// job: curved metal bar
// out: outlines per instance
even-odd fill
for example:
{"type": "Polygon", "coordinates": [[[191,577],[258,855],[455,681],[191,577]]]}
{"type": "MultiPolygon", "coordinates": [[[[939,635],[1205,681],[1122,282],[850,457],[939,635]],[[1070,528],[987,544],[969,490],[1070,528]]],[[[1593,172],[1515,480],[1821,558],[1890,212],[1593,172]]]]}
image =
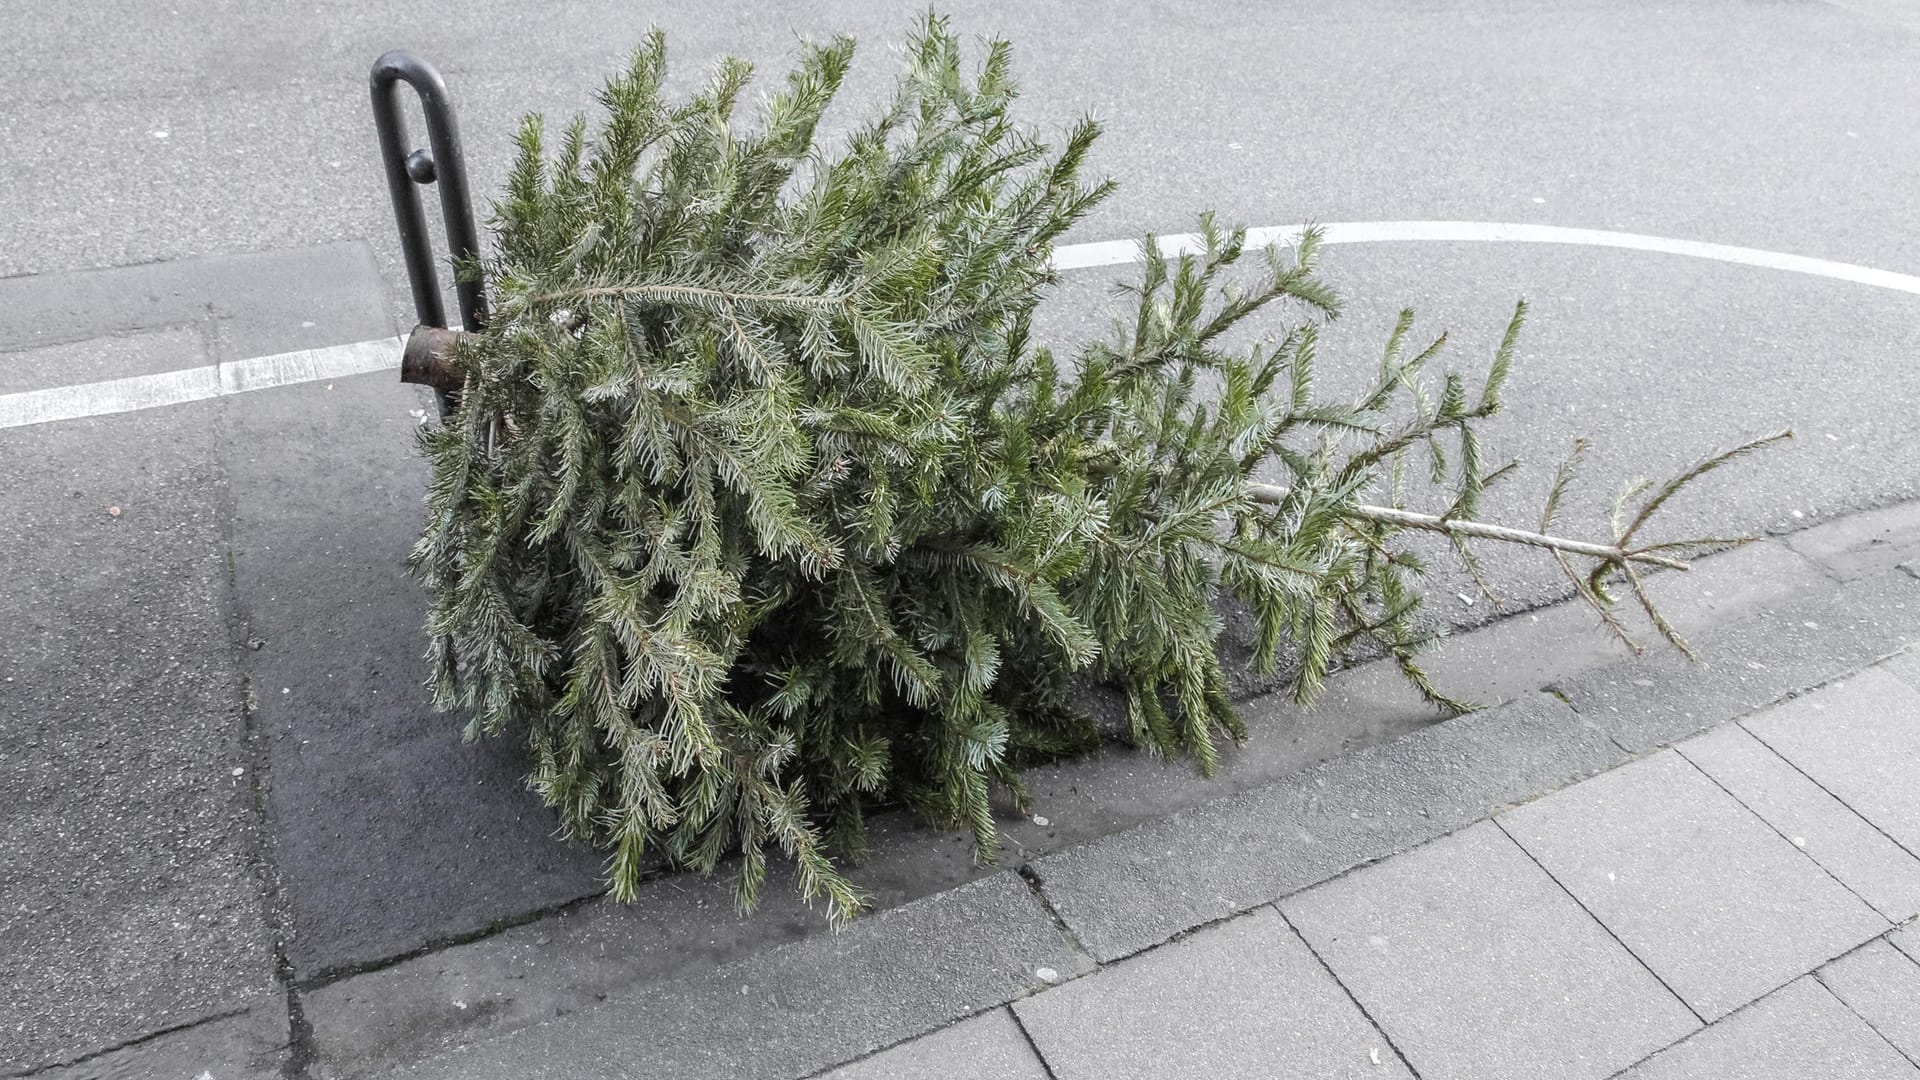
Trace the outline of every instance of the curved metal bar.
{"type": "MultiPolygon", "coordinates": [[[[442,328],[448,326],[416,184],[438,183],[443,220],[451,258],[457,264],[477,257],[479,249],[468,187],[462,142],[444,81],[432,65],[406,50],[391,50],[373,64],[370,77],[371,98],[382,159],[400,236],[416,313],[422,324],[442,328]],[[402,81],[413,87],[419,97],[427,127],[431,151],[408,150],[406,125],[395,86],[402,81]]],[[[463,329],[476,330],[485,322],[487,312],[483,283],[475,279],[455,282],[463,329]]]]}

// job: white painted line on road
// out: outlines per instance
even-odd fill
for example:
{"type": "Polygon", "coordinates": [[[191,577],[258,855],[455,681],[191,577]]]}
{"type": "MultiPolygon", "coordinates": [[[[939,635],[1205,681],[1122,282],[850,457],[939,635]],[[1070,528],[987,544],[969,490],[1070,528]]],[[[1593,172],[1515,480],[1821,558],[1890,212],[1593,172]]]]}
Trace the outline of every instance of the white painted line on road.
{"type": "MultiPolygon", "coordinates": [[[[1480,242],[1539,243],[1602,247],[1677,255],[1824,277],[1920,295],[1920,277],[1858,265],[1758,249],[1611,231],[1532,224],[1459,221],[1332,222],[1321,226],[1324,244],[1395,242],[1480,242]]],[[[1130,240],[1064,246],[1055,250],[1054,267],[1064,270],[1122,264],[1139,259],[1139,242],[1130,240]]],[[[1296,242],[1306,227],[1302,224],[1249,229],[1246,242],[1250,248],[1296,242]]],[[[1198,233],[1159,237],[1160,250],[1167,255],[1197,253],[1205,249],[1198,233]]]]}
{"type": "Polygon", "coordinates": [[[402,338],[387,338],[226,362],[189,369],[0,395],[0,429],[167,406],[267,388],[316,381],[397,368],[402,338]]]}
{"type": "MultiPolygon", "coordinates": [[[[147,409],[239,393],[397,368],[404,338],[387,338],[234,361],[192,369],[0,395],[0,429],[147,409]]],[[[1803,274],[1920,295],[1920,277],[1858,265],[1765,250],[1612,231],[1531,224],[1458,221],[1331,222],[1322,226],[1325,244],[1400,242],[1486,242],[1563,244],[1669,254],[1803,274]]],[[[1139,259],[1139,241],[1123,240],[1060,246],[1051,260],[1057,270],[1072,270],[1124,264],[1139,259]]],[[[1296,242],[1306,226],[1285,225],[1248,230],[1249,247],[1296,242]]],[[[1159,247],[1168,255],[1199,252],[1204,247],[1197,233],[1160,236],[1159,247]]]]}

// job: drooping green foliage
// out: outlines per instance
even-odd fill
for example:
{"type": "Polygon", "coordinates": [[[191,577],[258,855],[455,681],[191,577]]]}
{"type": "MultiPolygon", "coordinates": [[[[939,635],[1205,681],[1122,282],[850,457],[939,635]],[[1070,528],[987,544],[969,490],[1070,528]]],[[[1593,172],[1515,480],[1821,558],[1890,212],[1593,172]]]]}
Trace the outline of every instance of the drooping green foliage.
{"type": "MultiPolygon", "coordinates": [[[[1020,799],[1019,763],[1091,744],[1094,729],[1075,707],[1075,678],[1091,674],[1124,690],[1133,741],[1214,768],[1219,740],[1245,734],[1227,694],[1215,598],[1226,592],[1253,612],[1262,664],[1286,653],[1296,695],[1309,701],[1338,659],[1359,646],[1390,657],[1441,708],[1462,709],[1429,686],[1415,660],[1437,637],[1420,619],[1419,560],[1366,500],[1399,507],[1405,468],[1450,498],[1444,520],[1468,520],[1500,470],[1486,467],[1474,424],[1497,411],[1524,305],[1481,381],[1430,370],[1445,340],[1414,350],[1407,315],[1386,346],[1375,384],[1354,401],[1326,402],[1313,392],[1316,337],[1338,302],[1314,274],[1318,236],[1259,251],[1205,217],[1197,249],[1170,256],[1148,237],[1129,316],[1108,339],[1058,355],[1030,338],[1054,240],[1110,190],[1079,175],[1099,128],[1083,121],[1051,146],[1013,121],[1009,47],[992,42],[972,73],[945,22],[929,18],[905,49],[906,72],[891,103],[832,149],[814,137],[853,55],[846,39],[811,49],[751,123],[737,117],[750,71],[729,61],[685,101],[664,95],[665,43],[656,33],[605,90],[599,129],[576,120],[552,149],[533,118],[494,220],[498,255],[482,267],[495,315],[456,355],[468,378],[455,413],[422,438],[433,472],[428,523],[412,562],[430,592],[438,703],[471,715],[470,732],[526,737],[532,783],[573,835],[607,847],[612,892],[631,897],[650,852],[704,872],[738,851],[740,899],[755,897],[774,846],[793,859],[800,891],[844,915],[861,904],[834,857],[860,857],[868,808],[903,801],[940,826],[967,829],[985,858],[996,852],[995,788],[1020,799]],[[1292,321],[1252,341],[1247,320],[1278,306],[1292,321]]],[[[1581,595],[1609,608],[1604,559],[1581,595]]]]}

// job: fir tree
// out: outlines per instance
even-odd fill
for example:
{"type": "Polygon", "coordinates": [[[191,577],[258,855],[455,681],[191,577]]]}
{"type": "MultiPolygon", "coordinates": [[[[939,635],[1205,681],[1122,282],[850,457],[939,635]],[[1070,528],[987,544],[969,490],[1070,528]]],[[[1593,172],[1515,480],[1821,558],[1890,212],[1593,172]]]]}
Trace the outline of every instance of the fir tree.
{"type": "MultiPolygon", "coordinates": [[[[895,97],[836,150],[820,146],[814,131],[849,68],[850,40],[812,47],[750,125],[736,119],[750,68],[728,60],[687,100],[665,96],[666,44],[656,32],[604,91],[598,131],[576,119],[551,147],[537,117],[522,126],[518,159],[493,218],[497,254],[480,266],[495,312],[485,332],[461,336],[451,364],[464,376],[455,412],[421,437],[432,471],[428,522],[411,562],[430,592],[436,702],[471,716],[470,735],[512,732],[528,740],[531,782],[571,835],[606,847],[612,894],[631,898],[650,854],[707,873],[737,851],[740,901],[757,895],[771,847],[793,860],[800,892],[845,916],[863,902],[836,862],[861,857],[867,810],[903,802],[937,825],[968,830],[982,858],[996,854],[995,789],[1022,800],[1018,766],[1095,741],[1074,689],[1089,674],[1122,689],[1133,742],[1214,769],[1220,740],[1246,735],[1227,693],[1215,599],[1226,593],[1253,612],[1261,664],[1287,659],[1295,696],[1306,703],[1341,659],[1367,649],[1388,656],[1437,707],[1458,711],[1417,666],[1439,634],[1421,618],[1420,562],[1404,541],[1407,528],[1446,532],[1478,575],[1467,542],[1479,537],[1550,545],[1583,596],[1624,636],[1612,589],[1624,587],[1672,642],[1685,645],[1645,599],[1636,570],[1728,541],[1638,544],[1643,525],[1685,482],[1756,444],[1711,457],[1663,487],[1624,492],[1612,543],[1585,545],[1475,522],[1479,496],[1509,470],[1488,467],[1475,425],[1499,409],[1524,304],[1481,380],[1432,370],[1445,338],[1415,349],[1409,313],[1386,344],[1374,386],[1351,402],[1315,396],[1316,339],[1339,302],[1314,273],[1319,237],[1260,251],[1203,216],[1203,250],[1170,258],[1148,237],[1127,320],[1064,357],[1031,339],[1031,319],[1051,280],[1051,243],[1112,189],[1079,174],[1099,127],[1086,120],[1049,145],[1013,120],[1009,46],[996,40],[970,75],[946,22],[930,17],[911,40],[895,97]],[[1403,477],[1416,467],[1447,504],[1434,516],[1405,508],[1403,477]],[[1249,346],[1228,333],[1270,309],[1291,310],[1293,323],[1249,346]]],[[[1568,462],[1542,515],[1545,534],[1573,472],[1568,462]]]]}

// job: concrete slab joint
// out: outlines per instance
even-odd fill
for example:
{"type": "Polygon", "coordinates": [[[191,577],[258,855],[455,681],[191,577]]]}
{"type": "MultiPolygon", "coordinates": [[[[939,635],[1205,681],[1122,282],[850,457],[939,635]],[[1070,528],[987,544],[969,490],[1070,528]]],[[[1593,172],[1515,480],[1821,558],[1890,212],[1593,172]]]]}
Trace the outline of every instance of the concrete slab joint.
{"type": "Polygon", "coordinates": [[[1408,1062],[1422,1078],[1607,1077],[1698,1027],[1699,1020],[1529,858],[1497,825],[1487,821],[1281,902],[1280,908],[1344,986],[1406,1053],[1408,1062]]]}
{"type": "Polygon", "coordinates": [[[1274,1080],[1412,1076],[1397,1054],[1275,910],[1267,907],[1115,964],[1090,976],[1016,1002],[1013,1007],[1057,1080],[1151,1080],[1180,1074],[1232,1080],[1274,1080]]]}
{"type": "Polygon", "coordinates": [[[1845,1077],[1849,1080],[1917,1080],[1920,1071],[1814,979],[1805,976],[1622,1074],[1621,1080],[1692,1080],[1715,1077],[1742,1077],[1751,1080],[1801,1080],[1812,1077],[1845,1077]]]}
{"type": "Polygon", "coordinates": [[[1885,940],[1876,940],[1819,970],[1819,981],[1852,1011],[1916,1065],[1920,1065],[1920,963],[1885,940]]]}

